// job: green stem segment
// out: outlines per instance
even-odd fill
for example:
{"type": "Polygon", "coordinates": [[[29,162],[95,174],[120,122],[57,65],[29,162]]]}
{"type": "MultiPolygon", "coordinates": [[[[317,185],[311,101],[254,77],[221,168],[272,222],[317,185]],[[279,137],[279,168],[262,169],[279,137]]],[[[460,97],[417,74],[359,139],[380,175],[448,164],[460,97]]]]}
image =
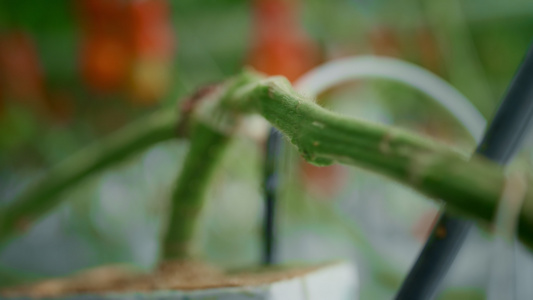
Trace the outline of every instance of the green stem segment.
{"type": "Polygon", "coordinates": [[[176,138],[176,113],[172,111],[160,111],[112,135],[101,141],[90,146],[54,168],[44,177],[29,189],[0,210],[0,246],[5,244],[9,239],[26,230],[34,221],[43,216],[62,201],[62,194],[69,188],[89,177],[152,146],[157,143],[176,138]]]}
{"type": "Polygon", "coordinates": [[[198,121],[194,126],[191,137],[191,144],[171,199],[171,213],[163,248],[163,256],[167,259],[181,259],[186,258],[194,254],[191,242],[197,220],[203,204],[206,192],[212,176],[230,140],[230,136],[220,132],[198,121]]]}
{"type": "MultiPolygon", "coordinates": [[[[488,223],[492,222],[506,180],[502,167],[482,157],[474,156],[469,160],[463,155],[445,146],[402,130],[345,117],[326,110],[295,92],[283,77],[274,77],[262,81],[253,88],[247,87],[235,101],[240,107],[257,111],[288,137],[306,160],[319,165],[326,165],[335,162],[359,166],[380,173],[409,186],[430,197],[443,200],[455,211],[488,223]]],[[[518,232],[520,238],[528,247],[533,247],[533,193],[528,189],[520,216],[518,232]]]]}
{"type": "Polygon", "coordinates": [[[191,119],[193,130],[191,136],[191,144],[185,159],[184,165],[178,177],[171,201],[171,213],[162,247],[163,259],[186,259],[194,256],[193,237],[198,220],[212,176],[239,123],[242,114],[226,103],[234,101],[236,91],[243,87],[258,81],[259,77],[255,72],[243,72],[237,76],[219,85],[217,89],[204,96],[196,107],[191,119]]]}

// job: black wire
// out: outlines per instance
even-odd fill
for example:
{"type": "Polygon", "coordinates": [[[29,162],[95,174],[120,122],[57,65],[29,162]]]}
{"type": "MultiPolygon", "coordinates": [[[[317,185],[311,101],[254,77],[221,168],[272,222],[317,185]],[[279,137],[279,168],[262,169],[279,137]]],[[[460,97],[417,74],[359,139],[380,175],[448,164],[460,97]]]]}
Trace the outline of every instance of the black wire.
{"type": "Polygon", "coordinates": [[[279,184],[279,173],[278,171],[282,140],[281,134],[276,129],[272,128],[267,139],[265,160],[264,165],[264,187],[265,205],[263,223],[263,254],[262,261],[264,265],[269,265],[274,263],[276,246],[276,241],[275,220],[276,212],[277,192],[279,184]]]}
{"type": "MultiPolygon", "coordinates": [[[[516,74],[496,114],[476,152],[500,164],[504,165],[510,160],[521,145],[530,127],[533,115],[533,47],[530,48],[520,68],[516,74]]],[[[436,293],[440,283],[450,267],[474,222],[450,216],[446,211],[440,217],[417,260],[404,281],[395,299],[406,300],[431,299],[436,293]]]]}

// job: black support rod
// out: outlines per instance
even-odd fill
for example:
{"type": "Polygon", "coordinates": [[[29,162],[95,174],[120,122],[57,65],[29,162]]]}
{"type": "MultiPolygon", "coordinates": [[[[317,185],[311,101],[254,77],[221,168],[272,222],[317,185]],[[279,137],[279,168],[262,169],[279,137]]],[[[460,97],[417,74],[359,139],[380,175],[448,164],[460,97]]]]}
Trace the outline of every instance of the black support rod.
{"type": "MultiPolygon", "coordinates": [[[[533,115],[533,46],[528,52],[521,66],[515,76],[496,114],[476,152],[498,163],[504,165],[511,159],[522,143],[527,134],[533,115]]],[[[414,300],[431,299],[436,293],[440,283],[451,265],[465,239],[467,234],[473,223],[469,221],[451,216],[446,212],[442,212],[418,258],[403,283],[395,299],[400,300],[414,300]]]]}
{"type": "Polygon", "coordinates": [[[275,220],[276,212],[277,192],[279,184],[279,161],[282,143],[282,138],[280,133],[276,129],[272,128],[267,139],[266,150],[264,165],[264,171],[263,184],[265,200],[263,224],[263,254],[262,261],[264,265],[269,265],[274,263],[275,255],[275,244],[276,240],[275,233],[275,220]]]}

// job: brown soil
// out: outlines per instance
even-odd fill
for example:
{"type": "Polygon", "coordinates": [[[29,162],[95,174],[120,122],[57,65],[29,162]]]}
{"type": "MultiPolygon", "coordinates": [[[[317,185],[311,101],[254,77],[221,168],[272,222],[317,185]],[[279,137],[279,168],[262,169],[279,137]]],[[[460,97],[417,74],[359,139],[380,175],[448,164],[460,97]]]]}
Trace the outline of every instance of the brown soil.
{"type": "Polygon", "coordinates": [[[143,274],[122,266],[109,266],[93,269],[67,278],[47,280],[35,284],[11,288],[0,291],[0,296],[10,297],[17,296],[44,297],[57,297],[76,294],[100,294],[110,292],[116,293],[149,291],[156,290],[195,290],[222,287],[253,286],[260,285],[292,278],[309,273],[319,267],[277,268],[268,268],[254,271],[234,272],[227,273],[208,265],[196,262],[167,262],[150,274],[143,274]]]}

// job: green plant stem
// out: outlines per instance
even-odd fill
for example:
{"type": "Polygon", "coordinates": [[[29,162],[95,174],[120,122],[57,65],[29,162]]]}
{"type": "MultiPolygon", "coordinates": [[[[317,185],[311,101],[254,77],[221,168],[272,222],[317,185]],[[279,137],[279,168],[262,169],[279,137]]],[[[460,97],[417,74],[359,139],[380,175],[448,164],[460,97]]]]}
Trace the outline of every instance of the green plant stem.
{"type": "MultiPolygon", "coordinates": [[[[503,168],[479,156],[475,156],[470,159],[448,147],[402,130],[342,116],[326,110],[309,99],[297,94],[286,79],[282,77],[263,79],[256,75],[245,73],[228,84],[218,96],[205,102],[203,113],[196,116],[191,145],[183,170],[173,194],[170,223],[163,247],[165,258],[183,258],[191,254],[189,244],[210,178],[238,122],[239,115],[255,112],[263,116],[289,138],[305,159],[318,165],[327,165],[335,162],[358,166],[380,173],[409,186],[428,196],[445,201],[449,208],[472,218],[488,223],[492,222],[505,182],[503,168]]],[[[97,145],[93,146],[54,169],[39,182],[0,211],[0,244],[19,232],[59,203],[61,193],[81,180],[158,142],[175,137],[176,117],[168,111],[142,121],[97,145]]],[[[528,189],[520,216],[518,234],[522,241],[531,248],[533,244],[533,193],[528,189]]]]}
{"type": "MultiPolygon", "coordinates": [[[[345,117],[326,110],[295,92],[284,77],[273,77],[257,83],[254,87],[245,87],[233,103],[241,108],[258,112],[280,130],[294,144],[305,159],[318,165],[326,165],[336,162],[362,167],[380,173],[409,186],[430,197],[444,200],[454,212],[488,223],[492,222],[505,182],[505,178],[502,167],[479,156],[475,156],[470,159],[446,146],[420,137],[406,131],[345,117]]],[[[533,193],[528,189],[520,216],[518,234],[522,241],[531,248],[533,244],[533,193]]]]}
{"type": "Polygon", "coordinates": [[[213,174],[238,125],[242,114],[231,107],[226,107],[225,103],[232,99],[236,90],[258,80],[258,74],[250,72],[242,72],[241,74],[219,85],[217,90],[205,96],[197,107],[191,119],[192,127],[191,144],[185,159],[184,165],[178,177],[172,196],[170,204],[170,216],[162,247],[162,255],[164,259],[185,259],[195,257],[192,239],[201,209],[202,209],[206,193],[213,174]]]}
{"type": "Polygon", "coordinates": [[[186,156],[183,167],[171,199],[171,213],[167,231],[164,242],[163,249],[163,257],[166,259],[184,259],[194,254],[191,244],[195,226],[204,201],[205,196],[210,180],[219,161],[230,140],[230,136],[220,132],[205,124],[198,122],[192,131],[190,148],[186,156]]]}
{"type": "Polygon", "coordinates": [[[163,141],[172,139],[176,137],[177,113],[173,111],[159,111],[125,128],[101,141],[90,146],[70,158],[50,171],[27,190],[0,210],[0,246],[4,245],[10,238],[25,231],[33,223],[56,206],[61,203],[63,192],[85,179],[156,144],[163,141]]]}

